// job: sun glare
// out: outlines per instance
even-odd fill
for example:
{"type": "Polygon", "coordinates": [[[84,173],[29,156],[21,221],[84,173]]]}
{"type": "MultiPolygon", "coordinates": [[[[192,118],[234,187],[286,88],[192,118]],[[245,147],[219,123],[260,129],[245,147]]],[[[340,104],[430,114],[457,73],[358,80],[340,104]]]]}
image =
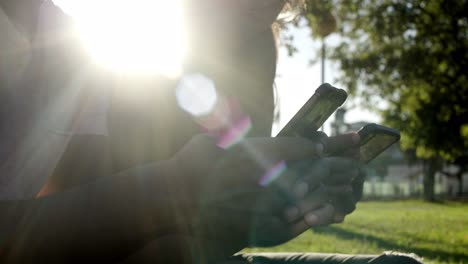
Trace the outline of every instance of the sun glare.
{"type": "Polygon", "coordinates": [[[79,33],[85,45],[98,63],[112,70],[134,74],[160,74],[172,77],[179,76],[181,69],[181,63],[185,52],[182,10],[180,0],[110,0],[74,1],[60,0],[64,3],[69,2],[68,10],[75,19],[79,33]]]}

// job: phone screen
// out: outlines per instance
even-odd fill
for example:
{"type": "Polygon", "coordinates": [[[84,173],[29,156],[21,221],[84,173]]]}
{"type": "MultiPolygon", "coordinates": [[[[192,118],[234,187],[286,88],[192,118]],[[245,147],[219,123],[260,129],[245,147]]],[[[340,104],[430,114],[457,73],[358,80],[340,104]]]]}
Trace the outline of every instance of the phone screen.
{"type": "Polygon", "coordinates": [[[360,147],[360,153],[361,161],[368,162],[374,158],[394,143],[399,140],[399,138],[395,136],[387,134],[380,134],[380,133],[373,136],[366,142],[360,147]]]}

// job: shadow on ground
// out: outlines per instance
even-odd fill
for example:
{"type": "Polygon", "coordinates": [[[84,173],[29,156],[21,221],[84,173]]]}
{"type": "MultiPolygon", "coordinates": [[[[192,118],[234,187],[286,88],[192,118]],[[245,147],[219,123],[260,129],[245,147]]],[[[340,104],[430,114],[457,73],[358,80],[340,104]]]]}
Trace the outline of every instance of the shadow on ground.
{"type": "Polygon", "coordinates": [[[455,262],[458,263],[468,263],[468,251],[466,254],[454,253],[444,251],[436,250],[431,250],[408,246],[402,246],[387,240],[370,235],[366,235],[342,229],[342,228],[332,226],[328,227],[313,228],[314,232],[318,233],[327,234],[332,234],[340,238],[349,240],[354,239],[364,240],[376,243],[378,247],[390,250],[399,251],[407,253],[414,253],[426,259],[437,259],[444,262],[451,263],[455,262]]]}

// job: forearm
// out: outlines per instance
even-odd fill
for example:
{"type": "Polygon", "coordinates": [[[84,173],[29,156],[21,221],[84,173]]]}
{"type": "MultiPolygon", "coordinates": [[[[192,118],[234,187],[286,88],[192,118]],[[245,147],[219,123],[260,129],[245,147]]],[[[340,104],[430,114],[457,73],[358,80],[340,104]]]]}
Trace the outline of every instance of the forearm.
{"type": "Polygon", "coordinates": [[[53,260],[61,260],[65,258],[68,262],[72,259],[77,262],[92,259],[112,260],[108,256],[119,257],[130,253],[158,235],[180,232],[186,227],[185,220],[189,219],[191,203],[180,198],[176,191],[177,186],[172,180],[172,168],[167,161],[131,170],[116,176],[103,179],[91,184],[62,193],[31,201],[16,207],[10,218],[20,220],[16,226],[16,231],[9,242],[5,255],[14,259],[18,257],[34,259],[38,257],[53,260]]]}

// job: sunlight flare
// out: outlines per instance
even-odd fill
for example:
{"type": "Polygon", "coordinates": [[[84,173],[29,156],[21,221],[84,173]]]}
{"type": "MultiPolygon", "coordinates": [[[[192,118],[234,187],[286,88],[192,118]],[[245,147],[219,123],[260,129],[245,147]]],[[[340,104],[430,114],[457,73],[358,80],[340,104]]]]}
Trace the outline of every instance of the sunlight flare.
{"type": "Polygon", "coordinates": [[[182,77],[176,89],[176,96],[179,106],[187,112],[196,117],[199,117],[211,113],[217,102],[218,98],[214,81],[205,76],[201,74],[189,74],[182,77]]]}
{"type": "Polygon", "coordinates": [[[71,1],[61,0],[65,5],[69,5],[65,8],[75,18],[78,31],[86,47],[95,59],[97,63],[113,70],[121,72],[141,74],[160,74],[172,77],[176,77],[180,74],[182,61],[185,51],[182,10],[180,0],[165,1],[161,0],[110,0],[88,1],[71,1]]]}

